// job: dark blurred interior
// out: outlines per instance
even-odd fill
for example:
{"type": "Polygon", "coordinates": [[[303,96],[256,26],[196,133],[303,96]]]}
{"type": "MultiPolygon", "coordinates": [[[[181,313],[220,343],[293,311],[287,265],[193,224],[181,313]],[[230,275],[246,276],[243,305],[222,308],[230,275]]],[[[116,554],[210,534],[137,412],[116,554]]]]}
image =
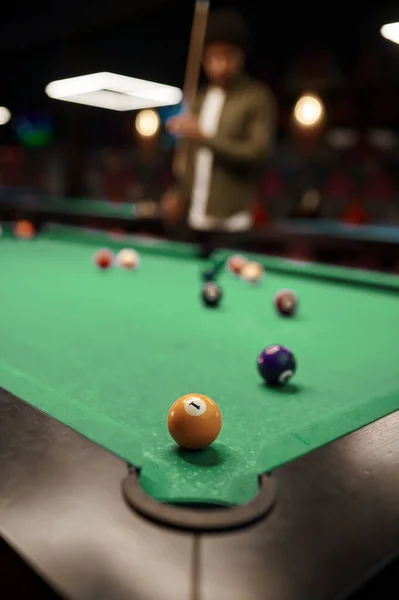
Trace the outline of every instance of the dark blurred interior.
{"type": "MultiPolygon", "coordinates": [[[[384,24],[399,21],[399,4],[390,0],[358,5],[342,0],[326,3],[302,3],[291,10],[286,2],[269,3],[262,0],[214,0],[213,6],[227,5],[239,8],[251,27],[252,37],[248,65],[249,72],[268,85],[276,96],[278,107],[278,120],[276,136],[270,158],[264,165],[260,186],[252,204],[255,226],[252,249],[265,254],[281,256],[295,263],[311,261],[399,274],[399,45],[382,37],[380,30],[384,24]],[[316,124],[300,123],[294,116],[298,101],[306,96],[318,102],[323,116],[316,124]]],[[[176,112],[176,107],[159,108],[160,127],[153,136],[139,135],[136,125],[139,111],[116,111],[52,99],[45,92],[46,86],[53,81],[99,72],[109,72],[183,88],[195,0],[98,0],[94,3],[77,0],[38,0],[33,3],[7,3],[3,6],[0,24],[0,50],[2,57],[0,64],[0,233],[19,221],[29,221],[39,230],[53,222],[93,229],[106,229],[108,239],[133,239],[130,234],[160,238],[169,236],[160,215],[160,199],[173,180],[172,167],[175,142],[166,132],[164,125],[167,118],[176,112]]],[[[277,529],[278,544],[273,552],[277,563],[286,564],[279,553],[291,544],[290,531],[291,519],[303,518],[300,510],[296,512],[295,503],[303,497],[306,504],[305,517],[293,531],[299,531],[300,541],[287,554],[299,581],[306,588],[307,574],[300,572],[302,551],[307,561],[307,542],[312,555],[318,553],[317,530],[319,526],[323,536],[324,513],[330,517],[329,528],[334,529],[332,539],[336,545],[327,546],[312,574],[314,581],[325,579],[331,562],[333,574],[340,565],[338,554],[344,559],[348,556],[343,578],[363,567],[361,552],[349,556],[352,548],[361,549],[362,540],[367,540],[374,530],[375,523],[382,523],[379,533],[372,538],[374,547],[368,556],[378,556],[379,547],[386,549],[382,542],[393,514],[385,511],[385,504],[380,500],[378,483],[393,506],[396,492],[395,483],[390,481],[395,455],[386,449],[383,427],[367,443],[367,471],[359,460],[363,474],[357,475],[357,469],[347,485],[345,468],[337,479],[328,469],[340,469],[351,462],[356,463],[356,451],[344,449],[349,458],[333,459],[325,472],[324,461],[319,467],[327,477],[317,482],[319,470],[308,480],[306,463],[301,463],[299,474],[293,470],[293,484],[289,478],[286,487],[282,476],[282,495],[292,493],[295,500],[286,519],[285,512],[277,529]],[[379,519],[359,531],[357,546],[351,545],[351,531],[367,521],[368,509],[362,515],[363,506],[361,502],[362,486],[367,484],[374,512],[379,519]],[[349,510],[353,512],[353,528],[342,507],[339,498],[348,492],[349,510]],[[348,534],[336,541],[344,527],[348,527],[348,534]],[[317,507],[313,502],[311,493],[315,492],[317,507]],[[323,556],[328,558],[322,566],[323,556]],[[310,534],[302,535],[309,528],[310,534]],[[390,494],[390,485],[395,492],[390,494]]],[[[23,516],[16,530],[21,532],[25,527],[30,544],[38,529],[37,524],[30,530],[29,518],[40,524],[40,511],[33,502],[35,513],[24,512],[28,503],[21,502],[30,486],[30,477],[39,479],[39,472],[46,474],[46,468],[42,470],[41,462],[35,463],[35,452],[48,454],[52,488],[43,492],[43,510],[51,512],[49,505],[56,506],[57,498],[53,487],[59,484],[54,474],[59,469],[55,441],[58,429],[51,427],[55,435],[30,428],[35,419],[30,417],[25,433],[33,447],[32,456],[21,471],[12,476],[13,487],[22,475],[27,484],[17,496],[23,516]]],[[[57,570],[56,559],[68,563],[70,553],[75,565],[80,559],[80,552],[87,553],[91,542],[86,543],[84,538],[91,525],[81,524],[80,519],[74,524],[79,530],[79,546],[75,557],[73,530],[69,539],[63,519],[64,511],[68,512],[68,502],[75,500],[67,473],[65,486],[56,491],[62,496],[60,519],[62,533],[58,539],[60,529],[51,529],[53,521],[45,519],[50,529],[40,533],[40,540],[51,533],[54,544],[62,543],[65,536],[68,542],[65,556],[61,553],[48,563],[57,570]]],[[[15,556],[9,556],[9,549],[3,541],[0,545],[0,556],[6,576],[6,594],[8,572],[15,598],[20,591],[25,596],[36,590],[41,598],[54,598],[53,593],[15,556]]],[[[259,540],[238,552],[234,546],[229,537],[225,545],[210,555],[217,565],[220,549],[232,544],[232,554],[226,553],[226,573],[234,570],[234,562],[230,563],[230,556],[239,561],[245,575],[245,585],[251,590],[251,580],[261,564],[265,573],[270,567],[270,579],[279,583],[278,575],[274,580],[273,564],[255,562],[254,556],[262,555],[262,546],[259,540]]],[[[112,529],[103,528],[99,533],[110,547],[102,556],[100,547],[86,573],[82,570],[85,589],[90,590],[87,582],[92,573],[101,585],[111,573],[111,567],[98,577],[99,561],[109,557],[114,551],[113,543],[125,548],[122,535],[118,531],[119,511],[115,520],[112,506],[109,514],[112,529]]],[[[311,329],[312,305],[310,301],[307,315],[299,325],[304,328],[302,336],[315,339],[314,345],[318,353],[331,362],[329,367],[334,377],[339,378],[340,369],[347,371],[354,367],[343,360],[341,354],[325,353],[321,338],[327,329],[315,320],[316,326],[321,328],[314,336],[311,329]]],[[[377,597],[377,589],[381,598],[397,598],[398,566],[397,560],[383,575],[352,599],[365,600],[377,597]],[[389,586],[396,589],[396,595],[382,592],[389,586]]],[[[172,367],[166,378],[161,370],[172,364],[167,353],[190,352],[191,346],[173,328],[172,343],[164,347],[159,364],[153,358],[159,350],[152,347],[149,360],[154,364],[154,378],[165,379],[173,377],[172,367]]],[[[79,487],[88,472],[88,499],[103,520],[102,503],[113,497],[108,489],[114,485],[112,477],[106,484],[104,494],[91,492],[92,481],[105,481],[108,476],[107,468],[99,477],[100,467],[89,465],[88,470],[78,477],[79,487]],[[96,474],[91,478],[90,469],[96,474]]],[[[212,571],[202,558],[206,554],[208,539],[200,542],[202,531],[186,552],[194,555],[191,577],[201,589],[204,598],[212,577],[202,585],[202,572],[212,571]]],[[[389,355],[395,351],[393,347],[374,346],[373,333],[371,329],[369,345],[365,352],[371,359],[362,357],[358,381],[362,380],[368,368],[372,373],[385,372],[386,366],[376,355],[389,355]]],[[[291,386],[286,394],[278,399],[280,405],[296,407],[308,393],[318,400],[322,397],[315,377],[298,386],[291,386]]],[[[77,396],[79,388],[73,381],[86,369],[92,368],[95,361],[90,354],[91,349],[88,344],[88,363],[83,363],[78,353],[72,359],[67,356],[62,368],[71,378],[71,385],[64,388],[77,396]]],[[[31,330],[27,327],[19,337],[12,338],[16,349],[20,344],[22,357],[25,342],[28,355],[37,353],[36,364],[48,371],[40,343],[36,348],[31,339],[31,330]]],[[[151,568],[151,577],[163,582],[162,562],[158,573],[153,567],[166,546],[158,545],[158,537],[149,537],[148,546],[154,559],[151,568]]],[[[74,301],[89,288],[82,287],[75,296],[65,293],[65,306],[58,307],[60,320],[77,310],[74,301]]],[[[110,323],[129,340],[129,353],[135,343],[142,353],[141,340],[130,333],[129,326],[121,322],[104,320],[105,324],[110,323]]],[[[112,372],[113,364],[108,362],[105,388],[117,397],[122,388],[112,372]]],[[[9,447],[13,450],[2,454],[5,467],[7,461],[19,467],[17,445],[25,446],[18,436],[9,447]]],[[[354,355],[359,352],[358,341],[353,335],[354,328],[347,331],[342,327],[340,345],[350,345],[354,355]]],[[[144,570],[147,532],[140,523],[137,556],[143,547],[143,556],[137,564],[144,570]]],[[[331,269],[330,279],[334,282],[334,272],[340,271],[339,294],[350,278],[342,277],[342,273],[353,273],[354,285],[358,272],[343,269],[331,269]]],[[[97,296],[90,306],[99,313],[103,310],[108,318],[110,313],[118,312],[119,304],[110,304],[104,309],[99,308],[97,296]]],[[[147,330],[155,330],[147,339],[156,346],[162,346],[162,338],[156,330],[158,321],[154,321],[147,330]]],[[[353,413],[359,408],[363,389],[357,382],[353,387],[354,404],[353,413]]],[[[324,321],[329,321],[344,313],[344,299],[340,298],[341,313],[328,312],[329,306],[325,307],[324,321]]],[[[109,590],[100,588],[89,591],[97,597],[113,597],[114,590],[111,584],[109,590]]],[[[154,295],[148,287],[148,305],[153,301],[163,304],[162,287],[154,295]]],[[[288,598],[291,583],[284,571],[280,593],[288,598]]],[[[142,318],[134,303],[134,287],[129,290],[130,314],[142,318]]],[[[80,459],[80,451],[69,460],[65,459],[65,471],[74,469],[80,459]]],[[[130,366],[137,356],[129,354],[125,368],[132,380],[135,376],[130,366]]],[[[292,435],[292,443],[304,453],[305,443],[299,436],[292,435]]],[[[69,452],[69,434],[64,434],[60,452],[69,452]]],[[[124,582],[120,574],[132,565],[128,562],[121,562],[115,571],[124,582]]],[[[43,291],[42,297],[51,296],[53,283],[51,275],[47,277],[49,288],[43,291]]],[[[88,397],[96,395],[96,388],[90,388],[89,377],[84,371],[85,385],[89,388],[88,397]]],[[[221,594],[224,581],[218,571],[214,581],[221,594]]],[[[225,334],[209,326],[209,338],[216,338],[225,334]]],[[[7,502],[11,507],[11,501],[7,500],[0,504],[4,512],[7,533],[7,502]]],[[[5,408],[3,412],[7,429],[13,417],[5,408]]],[[[50,322],[43,325],[43,337],[50,337],[50,322]]],[[[40,376],[29,372],[25,379],[40,382],[40,376]]],[[[176,547],[171,536],[167,552],[173,555],[176,547]]],[[[136,591],[146,579],[138,571],[136,591]]],[[[371,388],[380,403],[386,402],[386,397],[371,388]]],[[[17,305],[11,326],[15,328],[20,309],[17,305]]],[[[71,510],[65,521],[68,525],[78,512],[71,510]]],[[[212,354],[212,340],[207,339],[205,352],[212,354]]],[[[43,385],[43,395],[52,393],[51,385],[43,385]]],[[[125,360],[123,346],[118,349],[118,360],[125,360]]],[[[384,299],[381,293],[379,315],[384,313],[384,299]]],[[[63,402],[64,396],[57,392],[54,396],[58,402],[63,402]]],[[[104,352],[109,353],[106,336],[103,337],[104,352]]],[[[249,407],[252,393],[249,386],[246,392],[249,407]]],[[[323,404],[314,410],[314,414],[324,411],[323,404]]],[[[317,358],[312,363],[314,372],[318,371],[317,358]]],[[[366,304],[358,307],[359,313],[368,309],[366,304]]],[[[32,298],[31,304],[40,303],[42,298],[32,298]]],[[[185,567],[178,562],[179,573],[184,573],[185,567]]],[[[22,273],[29,280],[29,266],[22,273]]],[[[25,432],[25,424],[18,420],[18,426],[25,432]]],[[[21,367],[17,376],[22,380],[24,371],[21,367]]],[[[175,572],[167,572],[167,578],[175,578],[175,572]]],[[[151,591],[146,590],[142,597],[150,598],[151,591]]],[[[123,549],[125,559],[130,559],[128,550],[123,549]]],[[[83,483],[77,493],[86,493],[83,483]]],[[[77,334],[74,344],[78,345],[81,338],[77,334]]],[[[229,373],[237,366],[229,363],[229,373]]],[[[130,521],[123,521],[123,527],[130,526],[130,521]]],[[[315,416],[314,431],[319,432],[315,416]]],[[[154,472],[156,476],[162,467],[162,463],[154,472]]],[[[266,336],[269,336],[266,312],[266,336]]],[[[90,460],[96,465],[96,460],[90,453],[90,460]]],[[[271,540],[274,533],[263,536],[271,540]]],[[[397,293],[397,282],[391,288],[397,293]]],[[[43,300],[43,309],[41,314],[45,313],[46,305],[43,300]]],[[[56,255],[53,260],[54,266],[59,259],[56,255]]],[[[383,318],[377,326],[384,327],[383,318]]],[[[393,439],[390,428],[385,429],[393,439]]],[[[395,327],[396,323],[390,321],[389,326],[395,327]]],[[[301,276],[296,275],[295,286],[301,276]]],[[[65,277],[65,291],[69,280],[65,277]]],[[[252,309],[248,303],[244,311],[252,309]]],[[[370,318],[376,320],[377,311],[370,318]]],[[[151,430],[148,437],[156,437],[151,430]]],[[[122,494],[118,487],[118,501],[122,494]]],[[[348,415],[353,410],[348,404],[348,415]]],[[[262,383],[262,392],[268,390],[262,383]]],[[[22,409],[18,408],[18,415],[23,414],[22,409]]],[[[3,350],[6,358],[7,343],[3,350]]],[[[63,348],[60,361],[65,357],[63,348]]],[[[199,342],[194,351],[202,347],[199,342]]],[[[180,548],[176,555],[180,561],[180,548]]],[[[228,316],[228,309],[221,317],[228,316]]],[[[236,461],[235,450],[231,454],[236,461]]],[[[10,520],[10,532],[14,523],[10,520]]],[[[311,594],[303,597],[311,600],[311,594]]],[[[385,278],[397,281],[396,277],[385,278]]],[[[45,557],[46,548],[40,558],[45,557]]],[[[82,423],[86,417],[83,412],[82,423]]]]}
{"type": "MultiPolygon", "coordinates": [[[[55,4],[44,0],[22,9],[10,4],[5,10],[0,28],[0,47],[5,58],[0,67],[2,84],[0,103],[11,111],[11,120],[0,128],[0,183],[2,187],[3,217],[29,216],[29,208],[21,202],[21,192],[52,197],[65,197],[72,203],[81,198],[100,200],[118,205],[148,199],[157,201],[170,182],[173,143],[163,129],[150,139],[138,136],[135,131],[135,111],[119,112],[53,100],[45,94],[45,85],[54,80],[101,71],[106,71],[182,87],[193,12],[193,2],[168,0],[97,2],[95,8],[74,0],[55,4]],[[10,212],[10,202],[18,202],[18,213],[10,212]]],[[[381,36],[380,27],[399,18],[399,8],[392,2],[383,1],[361,10],[349,10],[347,3],[339,1],[327,6],[306,6],[297,18],[288,18],[284,5],[267,8],[260,2],[237,2],[222,3],[240,8],[250,24],[253,35],[249,60],[249,70],[270,86],[278,99],[278,130],[272,157],[265,166],[262,183],[253,204],[258,228],[267,228],[282,220],[305,219],[331,220],[348,225],[381,225],[395,227],[399,225],[399,136],[399,47],[381,36]],[[295,103],[305,93],[316,94],[324,105],[325,117],[318,126],[304,127],[296,125],[292,115],[295,103]]],[[[307,252],[296,243],[295,251],[264,246],[266,250],[299,254],[307,252]]],[[[362,266],[373,266],[374,252],[369,252],[362,266]]],[[[378,268],[396,269],[396,265],[379,261],[378,268]]],[[[161,121],[168,115],[168,110],[160,110],[161,121]]]]}

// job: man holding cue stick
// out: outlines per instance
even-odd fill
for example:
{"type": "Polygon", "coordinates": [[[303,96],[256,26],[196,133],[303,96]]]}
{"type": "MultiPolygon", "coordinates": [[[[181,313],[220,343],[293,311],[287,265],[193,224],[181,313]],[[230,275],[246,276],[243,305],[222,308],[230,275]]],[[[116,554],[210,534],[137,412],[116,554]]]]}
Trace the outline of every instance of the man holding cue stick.
{"type": "Polygon", "coordinates": [[[273,138],[276,118],[275,102],[270,90],[245,74],[244,67],[249,41],[249,31],[241,16],[233,10],[220,9],[208,15],[209,2],[201,0],[196,5],[184,91],[187,112],[172,118],[167,123],[167,130],[179,139],[174,162],[176,186],[165,194],[161,202],[165,224],[172,229],[182,223],[187,223],[190,241],[201,242],[217,232],[245,232],[252,228],[251,206],[255,197],[261,170],[265,165],[273,138]],[[201,62],[207,81],[205,88],[196,94],[201,62]]]}

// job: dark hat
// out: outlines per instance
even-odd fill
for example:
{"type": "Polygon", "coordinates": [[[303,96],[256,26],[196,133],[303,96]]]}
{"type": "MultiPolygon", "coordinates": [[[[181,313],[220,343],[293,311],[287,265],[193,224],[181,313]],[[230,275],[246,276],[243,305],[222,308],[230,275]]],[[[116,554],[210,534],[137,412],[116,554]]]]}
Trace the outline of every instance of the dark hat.
{"type": "Polygon", "coordinates": [[[212,12],[209,17],[205,41],[205,46],[215,43],[226,43],[247,52],[249,41],[249,30],[247,25],[242,16],[233,9],[219,9],[212,12]]]}

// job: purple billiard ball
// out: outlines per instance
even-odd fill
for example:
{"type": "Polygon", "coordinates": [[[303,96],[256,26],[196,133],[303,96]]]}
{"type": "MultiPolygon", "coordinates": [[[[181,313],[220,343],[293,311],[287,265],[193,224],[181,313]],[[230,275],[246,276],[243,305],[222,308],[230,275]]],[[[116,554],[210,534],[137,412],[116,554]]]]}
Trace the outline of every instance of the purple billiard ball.
{"type": "Polygon", "coordinates": [[[294,374],[296,370],[296,361],[294,356],[291,351],[284,347],[279,345],[270,345],[260,355],[257,362],[259,373],[267,384],[272,385],[283,385],[287,383],[294,374]]]}

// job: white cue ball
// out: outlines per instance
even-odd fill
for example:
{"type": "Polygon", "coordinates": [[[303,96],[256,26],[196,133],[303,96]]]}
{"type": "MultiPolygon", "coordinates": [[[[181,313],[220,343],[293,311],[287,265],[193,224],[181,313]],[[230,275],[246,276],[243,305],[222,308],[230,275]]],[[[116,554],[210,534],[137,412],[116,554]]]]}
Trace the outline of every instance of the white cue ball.
{"type": "Polygon", "coordinates": [[[133,249],[125,248],[120,251],[117,255],[116,260],[117,264],[122,268],[128,270],[134,270],[138,268],[140,262],[140,258],[137,252],[133,249]]]}
{"type": "Polygon", "coordinates": [[[240,274],[242,279],[246,281],[251,283],[255,283],[259,282],[262,278],[264,274],[264,270],[263,266],[259,263],[254,261],[250,261],[243,266],[240,274]]]}

